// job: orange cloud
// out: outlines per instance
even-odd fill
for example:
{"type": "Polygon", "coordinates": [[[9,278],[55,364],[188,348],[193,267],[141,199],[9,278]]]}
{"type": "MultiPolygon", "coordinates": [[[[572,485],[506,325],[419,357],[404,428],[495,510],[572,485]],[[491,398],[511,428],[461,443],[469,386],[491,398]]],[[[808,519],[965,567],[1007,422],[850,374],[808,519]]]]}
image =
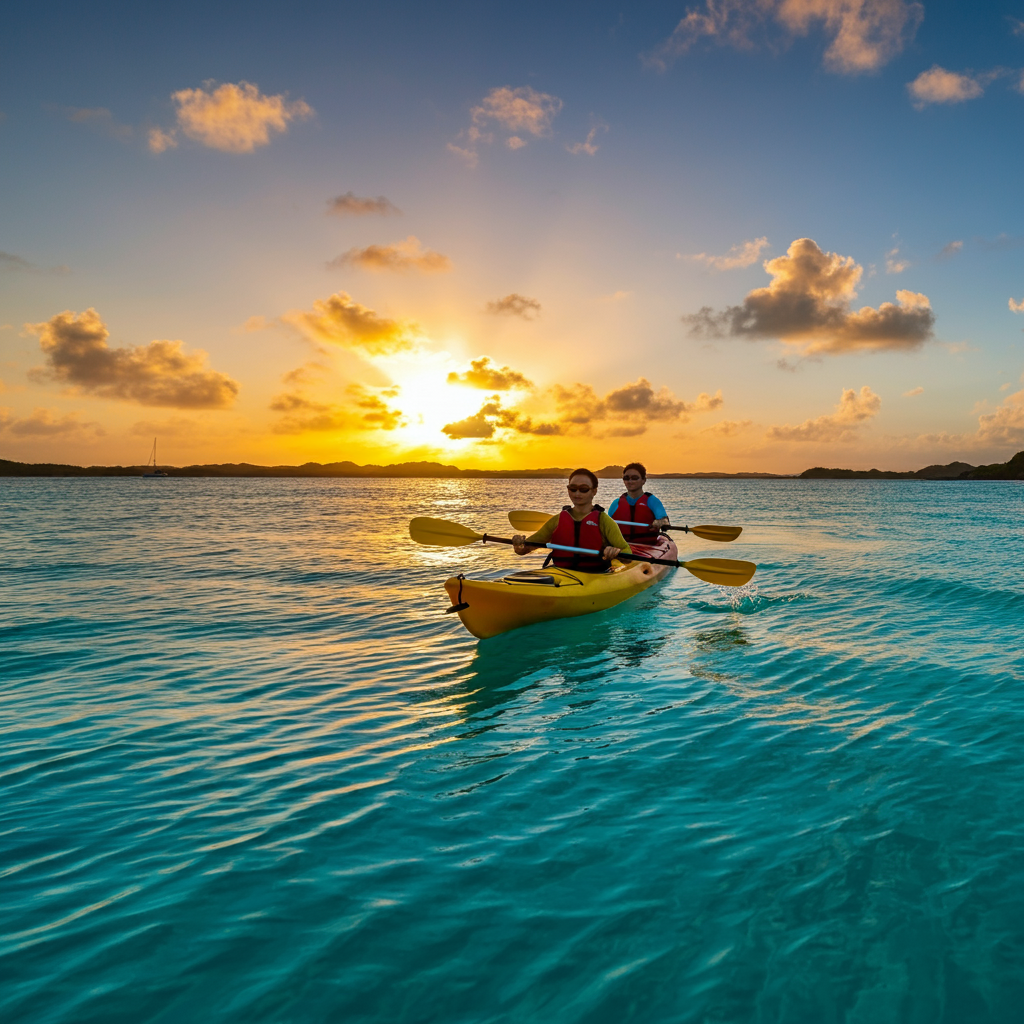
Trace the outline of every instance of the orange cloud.
{"type": "Polygon", "coordinates": [[[411,234],[407,239],[387,245],[371,245],[364,248],[353,248],[328,263],[328,267],[333,268],[350,265],[373,271],[392,271],[403,272],[414,270],[428,273],[449,271],[452,267],[450,259],[435,251],[422,249],[419,239],[411,234]]]}
{"type": "Polygon", "coordinates": [[[108,346],[109,331],[94,308],[79,314],[66,310],[44,323],[24,325],[27,331],[39,337],[41,349],[47,357],[48,367],[34,372],[37,378],[49,378],[102,398],[132,401],[145,405],[185,408],[224,408],[233,402],[239,391],[239,384],[224,374],[205,368],[207,356],[202,350],[186,354],[181,341],[155,340],[144,346],[113,348],[108,346]]]}
{"type": "Polygon", "coordinates": [[[328,213],[336,215],[352,215],[359,216],[371,214],[383,215],[396,214],[402,214],[400,210],[384,196],[373,198],[356,196],[354,192],[350,191],[328,201],[328,213]]]}
{"type": "Polygon", "coordinates": [[[104,436],[105,432],[98,423],[80,421],[77,412],[61,416],[48,409],[37,407],[30,416],[19,418],[13,417],[9,409],[0,409],[0,431],[6,431],[19,437],[66,436],[91,432],[98,436],[104,436]]]}
{"type": "Polygon", "coordinates": [[[929,104],[948,103],[957,103],[980,97],[984,91],[984,85],[975,77],[946,70],[935,64],[931,69],[920,74],[906,86],[918,110],[929,104]]]}
{"type": "MultiPolygon", "coordinates": [[[[212,83],[206,83],[206,88],[184,89],[173,93],[171,98],[176,108],[177,126],[183,134],[207,147],[233,153],[251,153],[258,147],[269,144],[272,132],[285,133],[291,121],[304,119],[313,115],[313,109],[303,100],[288,101],[284,95],[267,96],[261,93],[256,85],[241,80],[238,84],[228,83],[212,88],[212,83]]],[[[174,133],[156,129],[149,132],[149,146],[152,151],[159,153],[176,144],[174,133]]]]}
{"type": "Polygon", "coordinates": [[[776,338],[807,353],[838,354],[855,351],[915,349],[931,336],[935,318],[926,295],[905,290],[896,291],[896,303],[882,303],[878,309],[866,306],[854,312],[851,307],[863,269],[850,257],[823,252],[813,240],[806,238],[794,241],[785,255],[765,262],[764,268],[774,278],[769,286],[749,292],[742,305],[729,307],[717,314],[709,306],[681,319],[689,325],[691,336],[776,338]]]}
{"type": "Polygon", "coordinates": [[[731,247],[725,255],[718,256],[701,253],[693,255],[687,258],[703,263],[716,270],[725,270],[743,268],[753,265],[759,259],[763,250],[769,247],[768,237],[761,237],[756,239],[745,241],[731,247]]]}
{"type": "Polygon", "coordinates": [[[521,317],[526,320],[535,319],[541,312],[541,304],[538,300],[520,295],[516,293],[512,293],[499,300],[488,301],[486,305],[486,312],[495,315],[504,315],[521,317]]]}
{"type": "Polygon", "coordinates": [[[1024,444],[1024,390],[1007,396],[993,413],[980,415],[979,422],[978,439],[984,442],[1011,445],[1024,444]]]}
{"type": "Polygon", "coordinates": [[[271,403],[270,408],[285,415],[273,428],[275,433],[286,434],[360,430],[393,430],[405,424],[402,412],[389,405],[386,399],[395,397],[398,389],[388,388],[374,392],[362,385],[354,384],[347,389],[348,403],[343,404],[315,401],[299,391],[287,392],[277,396],[271,403]]]}
{"type": "Polygon", "coordinates": [[[609,126],[603,122],[598,121],[594,123],[587,135],[585,141],[566,145],[566,150],[573,155],[583,155],[594,156],[598,151],[599,147],[596,143],[596,139],[599,132],[605,132],[609,130],[609,126]]]}
{"type": "Polygon", "coordinates": [[[314,301],[312,311],[292,311],[281,318],[294,326],[313,342],[333,344],[371,356],[389,355],[412,348],[419,328],[413,323],[393,320],[379,315],[373,310],[355,301],[346,292],[337,292],[326,299],[314,301]]]}
{"type": "Polygon", "coordinates": [[[765,436],[768,440],[807,442],[849,441],[855,439],[857,427],[877,415],[881,407],[881,398],[865,385],[860,390],[859,394],[853,389],[844,389],[834,413],[809,420],[797,426],[772,426],[765,436]]]}
{"type": "Polygon", "coordinates": [[[739,49],[754,49],[755,35],[763,34],[774,25],[786,39],[806,35],[818,24],[831,41],[824,55],[824,65],[833,72],[851,74],[877,70],[895,56],[913,36],[923,17],[923,5],[903,0],[705,0],[704,8],[689,8],[669,38],[644,57],[648,65],[663,71],[702,38],[739,49]]]}
{"type": "Polygon", "coordinates": [[[460,385],[490,391],[503,391],[517,388],[530,389],[534,384],[523,375],[507,366],[495,368],[487,356],[470,362],[470,369],[462,373],[450,372],[447,378],[447,384],[460,385]]]}
{"type": "Polygon", "coordinates": [[[471,110],[471,125],[458,136],[464,145],[447,144],[449,151],[462,158],[473,168],[478,164],[478,144],[494,142],[494,133],[489,129],[493,124],[511,134],[505,139],[507,148],[515,150],[525,147],[528,143],[519,132],[539,138],[550,134],[552,122],[563,106],[562,100],[549,94],[539,92],[529,87],[499,87],[491,90],[480,104],[471,110]]]}

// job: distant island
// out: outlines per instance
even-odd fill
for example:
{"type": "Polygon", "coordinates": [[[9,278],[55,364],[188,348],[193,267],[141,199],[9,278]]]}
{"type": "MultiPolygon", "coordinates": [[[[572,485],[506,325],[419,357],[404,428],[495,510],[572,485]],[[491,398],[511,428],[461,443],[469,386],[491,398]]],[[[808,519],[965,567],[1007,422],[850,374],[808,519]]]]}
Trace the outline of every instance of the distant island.
{"type": "MultiPolygon", "coordinates": [[[[385,465],[358,465],[348,461],[327,464],[309,462],[298,466],[261,466],[247,463],[194,465],[182,467],[160,466],[171,477],[370,478],[565,479],[573,467],[559,467],[519,470],[495,470],[465,469],[434,462],[409,462],[385,465]]],[[[818,479],[918,479],[923,480],[1024,479],[1024,450],[1005,463],[977,467],[963,462],[929,466],[917,471],[899,472],[815,467],[800,474],[777,474],[753,472],[650,473],[650,479],[750,479],[761,480],[818,479]]],[[[122,477],[141,476],[148,466],[79,466],[47,463],[33,464],[0,459],[0,476],[37,477],[122,477]]],[[[622,466],[611,465],[596,472],[601,479],[615,479],[621,475],[622,466]]]]}

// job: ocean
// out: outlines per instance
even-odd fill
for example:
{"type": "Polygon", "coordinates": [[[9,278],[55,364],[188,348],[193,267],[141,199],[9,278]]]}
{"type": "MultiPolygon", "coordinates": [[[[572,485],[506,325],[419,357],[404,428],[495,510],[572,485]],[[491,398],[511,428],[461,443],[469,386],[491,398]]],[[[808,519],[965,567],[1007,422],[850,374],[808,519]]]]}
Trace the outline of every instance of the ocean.
{"type": "Polygon", "coordinates": [[[847,1024],[1019,1022],[1024,1011],[1024,487],[1015,482],[829,481],[651,481],[676,523],[743,525],[741,539],[726,546],[679,535],[680,557],[743,557],[760,565],[748,588],[717,589],[680,570],[634,600],[602,614],[548,623],[478,643],[446,609],[443,579],[458,572],[494,577],[529,564],[503,547],[423,548],[408,539],[408,518],[429,514],[506,536],[509,509],[555,510],[566,500],[559,480],[3,479],[0,484],[0,1013],[5,1024],[56,1022],[595,1022],[847,1024]]]}

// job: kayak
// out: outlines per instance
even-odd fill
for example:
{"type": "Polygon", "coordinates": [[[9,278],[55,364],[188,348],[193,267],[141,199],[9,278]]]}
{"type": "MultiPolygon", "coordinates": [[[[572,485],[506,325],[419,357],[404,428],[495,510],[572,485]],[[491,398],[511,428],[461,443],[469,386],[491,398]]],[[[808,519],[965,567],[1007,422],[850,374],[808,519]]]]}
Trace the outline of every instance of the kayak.
{"type": "MultiPolygon", "coordinates": [[[[525,626],[554,619],[584,615],[610,608],[635,596],[660,580],[671,566],[639,562],[612,560],[610,572],[588,573],[554,567],[522,571],[497,580],[473,580],[460,576],[449,578],[444,584],[452,605],[449,611],[456,612],[469,632],[478,638],[485,639],[525,626]]],[[[655,543],[631,545],[634,554],[678,560],[677,547],[668,536],[662,535],[655,543]]]]}

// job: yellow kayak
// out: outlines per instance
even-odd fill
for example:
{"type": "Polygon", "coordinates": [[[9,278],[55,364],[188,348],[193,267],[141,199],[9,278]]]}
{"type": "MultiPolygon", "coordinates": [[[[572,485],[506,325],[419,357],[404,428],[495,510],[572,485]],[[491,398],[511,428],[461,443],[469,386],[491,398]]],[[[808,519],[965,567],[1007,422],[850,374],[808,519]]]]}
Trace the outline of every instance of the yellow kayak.
{"type": "MultiPolygon", "coordinates": [[[[670,567],[640,562],[622,562],[614,560],[608,573],[596,574],[552,567],[518,572],[497,580],[471,580],[460,576],[450,578],[444,583],[453,607],[467,629],[476,637],[484,639],[524,626],[553,619],[584,615],[610,608],[635,596],[661,579],[670,567]]],[[[665,535],[653,545],[632,545],[634,553],[675,560],[679,557],[676,545],[665,535]]]]}

